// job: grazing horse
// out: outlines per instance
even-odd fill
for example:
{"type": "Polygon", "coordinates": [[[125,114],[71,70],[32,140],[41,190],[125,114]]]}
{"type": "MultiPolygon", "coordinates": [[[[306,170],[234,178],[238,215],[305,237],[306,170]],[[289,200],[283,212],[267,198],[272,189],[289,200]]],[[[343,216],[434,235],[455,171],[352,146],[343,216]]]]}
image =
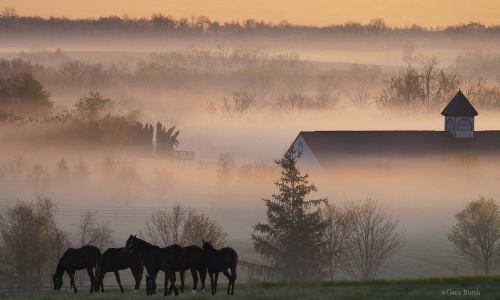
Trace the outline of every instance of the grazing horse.
{"type": "MultiPolygon", "coordinates": [[[[130,235],[126,243],[126,248],[132,253],[137,252],[142,259],[145,268],[147,273],[146,280],[147,290],[146,288],[147,295],[151,295],[155,293],[156,287],[156,278],[159,271],[160,270],[164,271],[166,280],[170,279],[172,285],[174,289],[176,296],[178,295],[178,291],[175,287],[175,277],[172,271],[164,267],[161,263],[161,249],[157,246],[151,244],[139,238],[134,235],[130,235]]],[[[165,295],[168,293],[165,291],[165,295]]]]}
{"type": "Polygon", "coordinates": [[[234,295],[234,288],[236,277],[236,269],[238,262],[238,256],[236,252],[233,248],[228,247],[217,250],[212,246],[210,242],[203,241],[203,245],[202,247],[208,271],[210,278],[212,291],[212,295],[216,293],[217,289],[217,284],[219,272],[223,272],[224,275],[228,278],[229,282],[227,290],[227,295],[234,295]],[[231,273],[228,272],[229,269],[231,273]]]}
{"type": "Polygon", "coordinates": [[[135,280],[135,285],[134,289],[138,290],[142,279],[143,269],[144,269],[142,260],[138,253],[130,253],[126,247],[121,248],[110,248],[105,251],[102,255],[102,259],[101,266],[99,274],[97,274],[97,278],[101,288],[101,292],[104,292],[103,280],[107,272],[114,272],[115,276],[120,288],[121,293],[124,293],[119,274],[119,270],[130,268],[132,273],[135,280]]]}
{"type": "MultiPolygon", "coordinates": [[[[198,273],[202,282],[201,290],[205,289],[206,268],[203,251],[199,246],[192,246],[182,247],[178,245],[172,245],[161,249],[160,262],[162,269],[170,270],[173,274],[175,283],[175,272],[180,272],[181,288],[182,293],[184,289],[184,272],[189,269],[193,279],[193,285],[192,292],[196,294],[198,281],[198,273]]],[[[175,284],[168,289],[168,282],[166,276],[165,285],[165,291],[168,290],[168,294],[172,293],[172,289],[176,290],[175,284]]]]}
{"type": "Polygon", "coordinates": [[[99,249],[93,246],[85,246],[77,249],[71,248],[67,249],[60,259],[55,274],[53,274],[53,278],[54,290],[59,290],[62,288],[63,282],[62,278],[65,272],[70,276],[70,284],[74,291],[74,293],[78,293],[74,279],[75,271],[85,269],[87,270],[91,283],[90,293],[98,291],[99,287],[96,278],[94,277],[93,268],[98,275],[101,263],[101,253],[99,249]]]}

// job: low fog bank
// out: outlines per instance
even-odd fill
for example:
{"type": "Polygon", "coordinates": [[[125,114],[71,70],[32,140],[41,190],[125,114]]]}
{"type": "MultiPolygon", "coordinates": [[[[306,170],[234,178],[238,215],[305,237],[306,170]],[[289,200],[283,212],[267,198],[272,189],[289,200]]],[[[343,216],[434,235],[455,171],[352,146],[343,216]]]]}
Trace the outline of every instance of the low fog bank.
{"type": "MultiPolygon", "coordinates": [[[[68,154],[64,151],[54,151],[50,156],[41,149],[39,157],[35,152],[18,149],[15,155],[4,152],[0,161],[2,211],[16,203],[16,199],[31,200],[37,195],[49,195],[57,205],[57,219],[63,229],[73,232],[82,213],[88,209],[96,210],[99,221],[108,222],[114,231],[113,235],[115,246],[122,246],[129,233],[139,233],[144,230],[146,221],[154,213],[160,210],[168,210],[177,203],[197,210],[218,221],[229,236],[230,243],[238,249],[242,260],[260,262],[258,255],[253,251],[250,236],[254,224],[265,219],[265,208],[261,197],[269,197],[275,190],[273,183],[278,177],[279,171],[268,158],[262,163],[249,163],[236,158],[226,165],[221,159],[186,161],[173,161],[162,158],[144,157],[123,153],[119,156],[97,151],[68,154]]],[[[379,275],[385,277],[432,276],[461,274],[469,274],[474,271],[457,255],[447,237],[454,220],[454,215],[468,203],[482,195],[498,199],[500,192],[498,185],[500,157],[476,157],[472,159],[459,156],[440,157],[365,157],[358,159],[351,157],[339,157],[343,164],[333,169],[320,172],[310,169],[311,180],[320,190],[310,198],[327,197],[330,203],[341,207],[350,201],[358,201],[369,197],[382,203],[391,215],[398,218],[407,242],[379,275]]],[[[261,150],[278,147],[254,137],[256,143],[261,144],[261,150]]],[[[228,143],[234,143],[239,139],[227,139],[228,143]]]]}

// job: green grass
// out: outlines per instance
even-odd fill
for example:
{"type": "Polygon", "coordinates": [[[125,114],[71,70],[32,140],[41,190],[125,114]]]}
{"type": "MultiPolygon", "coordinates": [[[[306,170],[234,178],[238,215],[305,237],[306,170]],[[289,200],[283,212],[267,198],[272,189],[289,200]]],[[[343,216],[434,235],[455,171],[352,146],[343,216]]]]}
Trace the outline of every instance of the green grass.
{"type": "MultiPolygon", "coordinates": [[[[500,276],[471,276],[469,277],[449,277],[414,279],[388,280],[354,281],[320,282],[306,283],[275,283],[237,284],[235,290],[235,297],[230,297],[225,295],[226,284],[220,285],[216,296],[212,296],[207,293],[192,295],[189,290],[176,299],[248,299],[252,300],[265,299],[303,299],[307,300],[324,299],[344,300],[359,299],[375,300],[382,299],[414,299],[418,300],[437,299],[500,299],[500,276]],[[480,296],[468,295],[442,295],[448,291],[453,293],[464,292],[464,289],[470,291],[480,291],[480,296]]],[[[161,289],[157,295],[148,298],[143,290],[137,294],[129,290],[124,294],[120,294],[116,289],[104,294],[90,294],[85,290],[75,295],[67,291],[42,292],[34,294],[0,294],[0,299],[25,300],[64,300],[69,299],[84,300],[91,299],[96,300],[135,299],[139,300],[164,298],[161,289]]]]}

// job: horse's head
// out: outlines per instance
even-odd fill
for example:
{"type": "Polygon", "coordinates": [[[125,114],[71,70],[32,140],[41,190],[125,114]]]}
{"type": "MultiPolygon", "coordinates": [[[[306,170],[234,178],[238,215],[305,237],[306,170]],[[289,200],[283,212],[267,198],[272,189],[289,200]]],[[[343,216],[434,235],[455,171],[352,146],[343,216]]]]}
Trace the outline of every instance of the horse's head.
{"type": "Polygon", "coordinates": [[[54,290],[60,290],[62,287],[63,283],[62,276],[61,277],[56,275],[57,274],[53,274],[52,279],[53,280],[54,290]]]}
{"type": "Polygon", "coordinates": [[[130,235],[126,242],[126,248],[128,249],[129,253],[132,253],[134,251],[135,247],[136,236],[132,235],[130,235]]]}
{"type": "Polygon", "coordinates": [[[210,250],[214,250],[214,248],[211,243],[211,241],[208,241],[202,240],[202,249],[206,251],[210,250]]]}

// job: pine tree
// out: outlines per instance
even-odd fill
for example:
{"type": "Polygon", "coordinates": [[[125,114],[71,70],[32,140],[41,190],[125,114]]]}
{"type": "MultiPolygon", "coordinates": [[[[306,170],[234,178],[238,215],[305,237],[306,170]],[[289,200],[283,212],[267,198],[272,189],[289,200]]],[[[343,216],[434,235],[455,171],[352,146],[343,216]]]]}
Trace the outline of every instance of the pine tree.
{"type": "Polygon", "coordinates": [[[312,192],[317,192],[316,187],[308,182],[308,174],[302,175],[296,164],[298,158],[292,146],[285,154],[283,158],[274,162],[281,167],[281,177],[275,184],[278,188],[278,192],[269,199],[262,198],[267,208],[267,224],[259,223],[254,226],[255,232],[252,236],[255,250],[280,274],[283,280],[315,279],[321,277],[321,258],[322,238],[327,223],[322,217],[320,209],[322,205],[326,203],[326,199],[308,200],[304,199],[312,192]]]}

